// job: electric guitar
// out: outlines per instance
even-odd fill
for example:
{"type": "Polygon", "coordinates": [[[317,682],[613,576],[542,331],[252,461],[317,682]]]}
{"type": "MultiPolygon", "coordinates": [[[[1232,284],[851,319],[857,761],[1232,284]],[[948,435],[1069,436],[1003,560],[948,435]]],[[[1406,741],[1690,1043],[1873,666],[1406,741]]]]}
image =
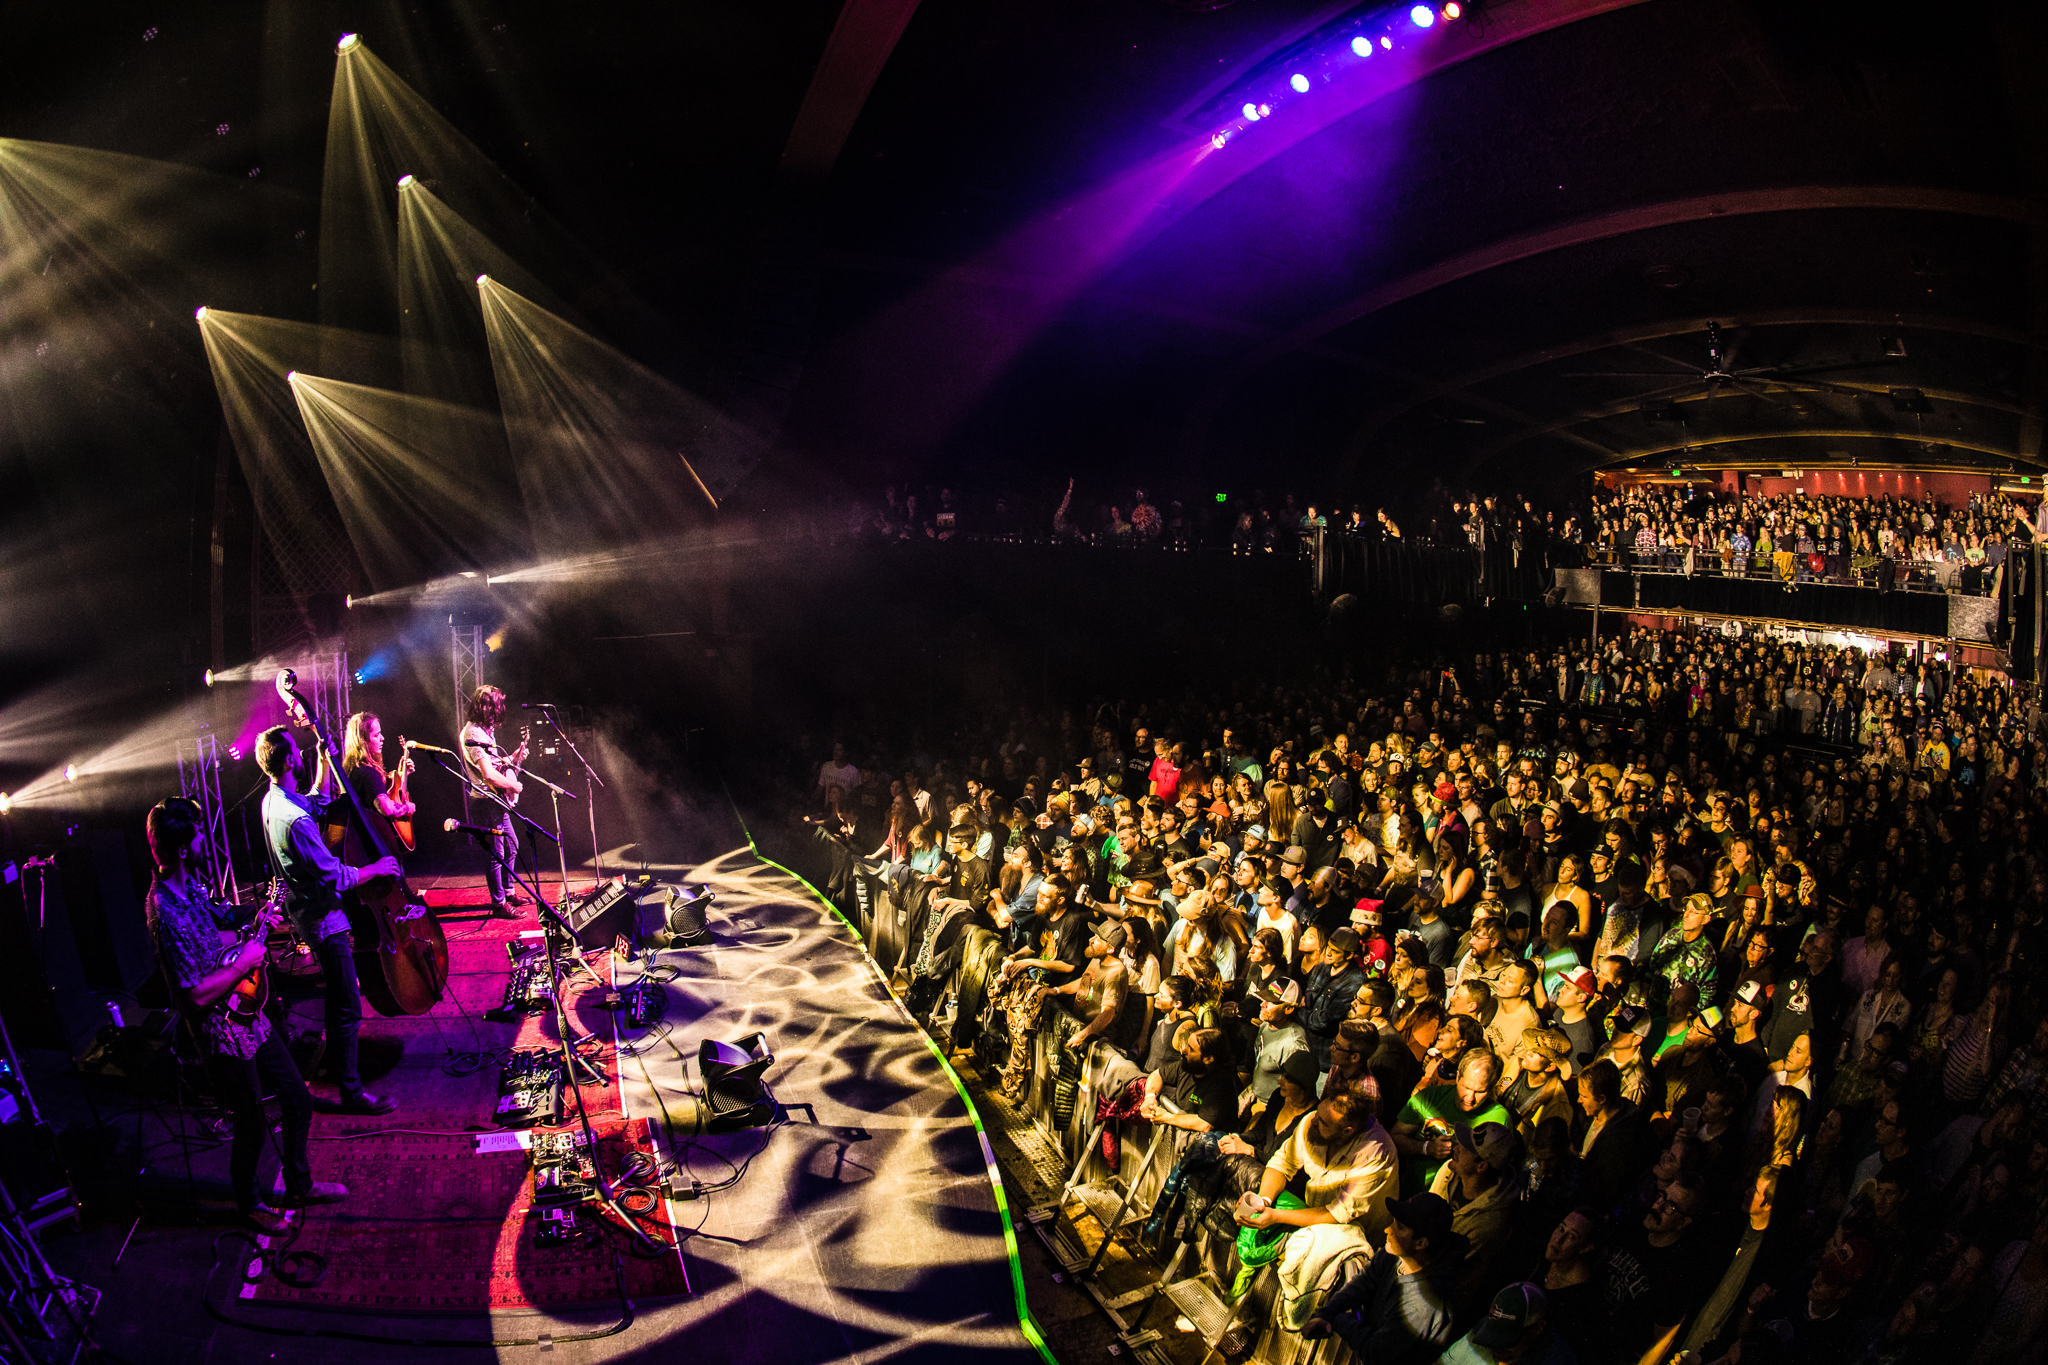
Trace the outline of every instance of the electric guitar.
{"type": "MultiPolygon", "coordinates": [[[[242,931],[218,930],[222,948],[216,959],[216,965],[226,967],[237,961],[250,941],[263,941],[282,921],[286,892],[284,883],[278,879],[271,879],[265,902],[248,928],[242,931]]],[[[267,1001],[267,953],[230,990],[216,1005],[238,1021],[249,1021],[261,1014],[267,1001]]]]}
{"type": "Polygon", "coordinates": [[[484,753],[497,759],[506,785],[498,785],[487,781],[480,767],[472,780],[473,794],[484,799],[495,797],[515,807],[524,791],[518,774],[530,750],[530,726],[521,726],[519,747],[509,752],[496,745],[477,745],[484,753]]]}

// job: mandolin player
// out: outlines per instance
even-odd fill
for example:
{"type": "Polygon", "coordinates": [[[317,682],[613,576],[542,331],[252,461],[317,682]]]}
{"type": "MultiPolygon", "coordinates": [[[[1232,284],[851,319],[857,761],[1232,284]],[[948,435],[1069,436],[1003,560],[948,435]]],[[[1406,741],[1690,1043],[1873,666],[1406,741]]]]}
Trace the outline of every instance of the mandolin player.
{"type": "Polygon", "coordinates": [[[221,1099],[232,1115],[231,1181],[239,1209],[260,1231],[275,1232],[285,1224],[288,1216],[257,1197],[256,1174],[269,1126],[262,1096],[274,1093],[282,1111],[281,1154],[285,1207],[339,1202],[348,1196],[344,1185],[312,1181],[307,1151],[314,1103],[282,1037],[259,1008],[240,1013],[230,1007],[239,983],[264,962],[266,932],[277,922],[268,908],[253,931],[223,952],[219,910],[210,894],[196,853],[202,812],[194,801],[173,796],[150,810],[145,826],[156,869],[144,906],[147,925],[165,980],[201,1044],[221,1099]]]}
{"type": "MultiPolygon", "coordinates": [[[[358,1036],[363,1008],[342,894],[375,877],[397,877],[401,871],[395,857],[385,857],[358,868],[337,860],[318,830],[328,803],[299,791],[299,746],[288,729],[279,725],[263,732],[256,745],[256,762],[272,783],[262,802],[261,812],[267,843],[288,891],[287,912],[302,941],[313,947],[323,972],[326,1057],[339,1087],[339,1113],[388,1114],[395,1106],[392,1100],[364,1090],[358,1068],[358,1036]]],[[[323,751],[315,787],[326,788],[329,771],[323,751]]]]}
{"type": "Polygon", "coordinates": [[[494,729],[506,712],[506,697],[499,688],[479,685],[468,701],[468,722],[460,732],[460,748],[472,775],[473,786],[482,790],[500,808],[495,822],[479,816],[478,823],[491,829],[489,865],[485,875],[495,917],[516,918],[515,906],[526,904],[529,898],[515,887],[507,891],[505,866],[517,853],[516,835],[510,810],[521,796],[520,767],[528,756],[525,743],[509,753],[498,746],[494,729]]]}

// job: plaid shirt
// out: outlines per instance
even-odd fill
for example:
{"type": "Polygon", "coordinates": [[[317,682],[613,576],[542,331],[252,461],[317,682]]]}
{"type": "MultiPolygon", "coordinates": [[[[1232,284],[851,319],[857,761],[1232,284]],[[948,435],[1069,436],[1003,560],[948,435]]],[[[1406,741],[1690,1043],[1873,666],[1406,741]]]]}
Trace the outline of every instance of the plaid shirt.
{"type": "MultiPolygon", "coordinates": [[[[190,988],[221,965],[220,912],[203,887],[190,887],[181,895],[158,881],[152,883],[144,905],[146,922],[166,978],[180,988],[190,988]]],[[[215,1055],[244,1060],[253,1057],[270,1032],[266,1017],[259,1013],[248,1019],[237,1018],[218,1005],[203,1012],[187,1012],[195,1031],[215,1055]]]]}

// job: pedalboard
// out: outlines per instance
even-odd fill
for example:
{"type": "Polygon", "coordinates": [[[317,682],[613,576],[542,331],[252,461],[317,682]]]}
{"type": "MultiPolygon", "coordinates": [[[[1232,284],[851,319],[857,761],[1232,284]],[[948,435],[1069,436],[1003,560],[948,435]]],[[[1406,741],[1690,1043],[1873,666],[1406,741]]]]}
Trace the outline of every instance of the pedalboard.
{"type": "Polygon", "coordinates": [[[508,942],[506,946],[510,967],[501,1006],[485,1013],[485,1018],[500,1022],[544,1012],[553,1004],[554,986],[545,947],[535,942],[508,942]]]}
{"type": "Polygon", "coordinates": [[[596,1169],[584,1133],[574,1130],[534,1134],[531,1145],[534,1202],[541,1207],[579,1203],[594,1196],[597,1190],[596,1169]]]}
{"type": "Polygon", "coordinates": [[[512,1051],[502,1070],[495,1116],[502,1128],[517,1128],[559,1124],[562,1119],[563,1077],[560,1060],[554,1052],[542,1049],[512,1051]]]}

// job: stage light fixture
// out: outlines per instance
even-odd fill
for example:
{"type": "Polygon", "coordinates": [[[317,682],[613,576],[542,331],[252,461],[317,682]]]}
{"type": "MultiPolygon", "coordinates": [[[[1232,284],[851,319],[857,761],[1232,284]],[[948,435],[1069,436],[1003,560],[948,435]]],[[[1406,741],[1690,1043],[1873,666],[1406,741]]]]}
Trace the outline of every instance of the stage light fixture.
{"type": "Polygon", "coordinates": [[[774,1059],[763,1034],[757,1033],[730,1043],[707,1038],[700,1041],[699,1068],[704,1087],[705,1127],[708,1132],[726,1132],[773,1123],[778,1108],[760,1078],[774,1059]]]}
{"type": "Polygon", "coordinates": [[[345,594],[345,609],[353,610],[353,594],[345,594]]]}
{"type": "Polygon", "coordinates": [[[67,765],[64,770],[64,777],[67,782],[73,782],[77,779],[78,771],[76,765],[67,765]]]}
{"type": "Polygon", "coordinates": [[[1380,39],[1380,45],[1383,50],[1391,50],[1392,45],[1390,37],[1383,35],[1380,39]]]}
{"type": "Polygon", "coordinates": [[[415,177],[411,174],[406,174],[398,180],[397,185],[399,189],[404,189],[412,186],[415,182],[415,177]]]}
{"type": "Polygon", "coordinates": [[[1295,73],[1290,78],[1289,85],[1298,93],[1307,93],[1310,88],[1310,80],[1305,74],[1295,73]]]}
{"type": "Polygon", "coordinates": [[[1225,133],[1219,132],[1212,136],[1212,144],[1215,148],[1220,149],[1226,145],[1227,138],[1225,133]]]}
{"type": "Polygon", "coordinates": [[[199,306],[195,311],[195,319],[202,322],[206,319],[208,311],[207,306],[199,306]]]}
{"type": "Polygon", "coordinates": [[[359,35],[355,33],[349,33],[341,36],[337,44],[337,53],[347,53],[355,49],[359,43],[359,35]]]}
{"type": "Polygon", "coordinates": [[[215,676],[213,670],[209,668],[205,671],[203,676],[205,685],[210,688],[215,684],[215,676]]]}
{"type": "Polygon", "coordinates": [[[1436,20],[1436,12],[1428,6],[1418,4],[1410,11],[1410,17],[1415,26],[1426,29],[1432,26],[1436,20]]]}
{"type": "Polygon", "coordinates": [[[298,374],[295,370],[287,372],[286,379],[288,384],[296,384],[298,381],[298,374]]]}
{"type": "Polygon", "coordinates": [[[1257,104],[1248,102],[1243,107],[1242,112],[1247,121],[1257,121],[1260,116],[1257,104]]]}
{"type": "Polygon", "coordinates": [[[1258,107],[1259,117],[1264,118],[1270,116],[1271,112],[1270,104],[1262,103],[1258,107]]]}
{"type": "Polygon", "coordinates": [[[480,287],[487,285],[490,277],[486,274],[479,274],[476,278],[475,283],[480,287]]]}
{"type": "Polygon", "coordinates": [[[1462,17],[1462,6],[1455,0],[1451,0],[1442,7],[1442,17],[1448,21],[1454,21],[1462,17]]]}
{"type": "Polygon", "coordinates": [[[1372,40],[1368,37],[1363,35],[1352,38],[1351,47],[1355,54],[1361,57],[1370,57],[1373,52],[1372,40]]]}
{"type": "Polygon", "coordinates": [[[12,808],[13,802],[12,796],[8,793],[0,792],[0,815],[4,815],[10,812],[12,808]]]}

